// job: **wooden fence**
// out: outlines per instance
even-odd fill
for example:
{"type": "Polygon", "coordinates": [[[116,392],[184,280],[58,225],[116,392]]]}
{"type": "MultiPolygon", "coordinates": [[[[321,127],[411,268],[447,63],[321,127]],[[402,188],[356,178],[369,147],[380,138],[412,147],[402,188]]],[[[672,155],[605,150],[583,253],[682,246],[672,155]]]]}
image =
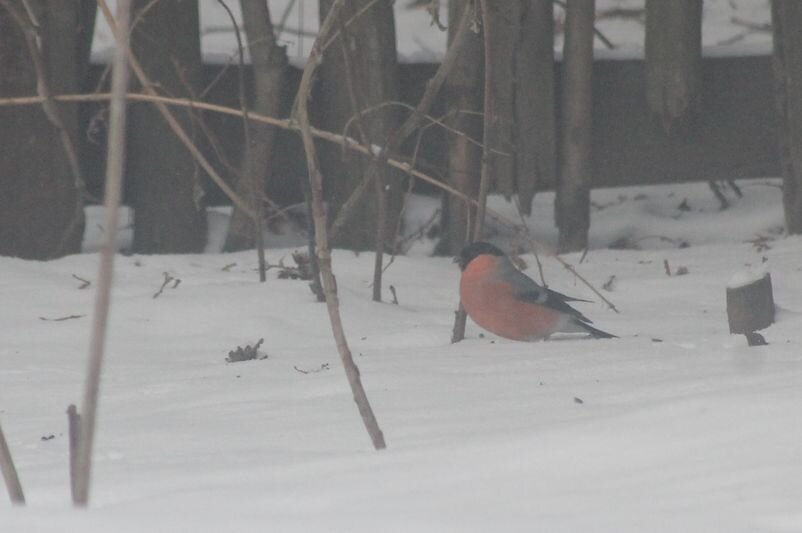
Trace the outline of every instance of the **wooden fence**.
{"type": "MultiPolygon", "coordinates": [[[[780,172],[770,56],[706,57],[703,61],[703,109],[684,131],[668,136],[647,110],[644,93],[644,65],[641,59],[596,60],[594,68],[593,151],[593,186],[597,188],[630,185],[777,176],[780,172]]],[[[303,148],[296,134],[279,131],[267,194],[282,203],[301,201],[296,178],[305,175],[303,148]]],[[[241,119],[207,113],[203,118],[228,159],[237,165],[243,140],[241,119]]],[[[402,100],[415,104],[437,65],[425,64],[401,65],[400,74],[402,100]]],[[[443,176],[445,149],[443,132],[431,127],[420,149],[421,163],[431,175],[443,176]]],[[[103,173],[103,139],[88,140],[83,137],[82,148],[90,191],[99,191],[103,173]]],[[[229,67],[206,97],[213,102],[237,107],[237,68],[229,67]]],[[[292,67],[284,99],[287,109],[296,90],[300,72],[292,67]]],[[[81,113],[84,128],[99,108],[97,104],[84,104],[81,113]]],[[[227,203],[225,198],[209,181],[207,198],[212,203],[227,203]]],[[[223,66],[205,65],[206,84],[218,77],[223,66]]],[[[104,67],[94,65],[87,86],[94,87],[104,67]]],[[[313,98],[310,108],[314,118],[318,99],[313,98]]],[[[442,113],[442,102],[437,102],[433,114],[442,113]]],[[[224,165],[218,165],[222,174],[227,175],[224,165]]]]}

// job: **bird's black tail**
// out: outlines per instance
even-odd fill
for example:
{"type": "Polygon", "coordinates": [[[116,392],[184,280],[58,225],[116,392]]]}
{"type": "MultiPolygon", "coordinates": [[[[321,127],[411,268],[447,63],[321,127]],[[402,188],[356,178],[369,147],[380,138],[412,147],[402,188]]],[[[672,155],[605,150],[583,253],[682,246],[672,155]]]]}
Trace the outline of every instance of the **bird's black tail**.
{"type": "Polygon", "coordinates": [[[584,322],[577,321],[578,324],[595,338],[599,339],[603,339],[618,338],[617,336],[598,329],[584,322]]]}

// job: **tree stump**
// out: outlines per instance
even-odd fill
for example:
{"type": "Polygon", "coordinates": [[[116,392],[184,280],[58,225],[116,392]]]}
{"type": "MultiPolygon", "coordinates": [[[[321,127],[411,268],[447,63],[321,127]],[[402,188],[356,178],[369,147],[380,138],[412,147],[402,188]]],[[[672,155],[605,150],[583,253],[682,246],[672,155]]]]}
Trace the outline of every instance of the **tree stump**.
{"type": "Polygon", "coordinates": [[[727,311],[730,333],[749,334],[769,326],[774,322],[775,310],[770,273],[766,273],[760,277],[745,278],[738,276],[731,281],[726,290],[727,311]]]}

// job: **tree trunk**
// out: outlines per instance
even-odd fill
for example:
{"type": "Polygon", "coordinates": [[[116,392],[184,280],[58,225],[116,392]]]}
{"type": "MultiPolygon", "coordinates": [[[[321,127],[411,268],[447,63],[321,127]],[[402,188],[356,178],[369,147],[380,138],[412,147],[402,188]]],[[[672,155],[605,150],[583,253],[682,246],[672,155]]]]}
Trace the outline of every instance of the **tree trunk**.
{"type": "MultiPolygon", "coordinates": [[[[348,79],[345,58],[340,41],[333,43],[325,52],[325,60],[320,68],[322,122],[324,129],[340,132],[355,113],[352,106],[351,94],[355,94],[361,112],[384,102],[398,100],[397,58],[393,6],[389,1],[353,0],[344,7],[339,15],[344,22],[354,19],[337,39],[345,39],[350,55],[354,78],[348,79]],[[364,13],[359,12],[372,3],[364,13]]],[[[374,249],[379,211],[377,195],[383,194],[386,208],[385,239],[392,238],[400,211],[404,188],[404,179],[400,172],[383,167],[379,170],[378,181],[385,184],[384,191],[366,194],[355,204],[353,216],[348,218],[333,245],[357,250],[374,249]]],[[[321,161],[327,172],[327,194],[332,212],[336,214],[361,181],[369,165],[365,157],[348,154],[345,160],[339,147],[321,145],[321,161]]],[[[372,145],[385,146],[389,136],[399,125],[399,114],[397,108],[385,107],[362,115],[361,123],[372,145]]],[[[320,19],[325,19],[333,0],[320,0],[320,19]]],[[[358,137],[355,127],[348,134],[358,137]]],[[[373,185],[366,190],[375,191],[373,185]]]]}
{"type": "MultiPolygon", "coordinates": [[[[184,147],[152,104],[138,103],[130,107],[127,179],[132,183],[132,194],[135,211],[134,228],[134,250],[138,253],[189,253],[203,251],[206,235],[206,222],[200,171],[191,155],[184,147]]],[[[195,97],[201,82],[201,65],[198,2],[186,0],[162,0],[154,4],[149,0],[134,0],[132,20],[140,20],[132,32],[131,48],[158,91],[176,97],[195,97]],[[148,11],[140,17],[146,7],[148,11]]],[[[187,132],[192,130],[191,111],[174,109],[176,117],[187,132]]]]}
{"type": "Polygon", "coordinates": [[[80,71],[80,79],[83,80],[88,72],[91,54],[91,46],[94,34],[97,11],[97,0],[79,0],[78,36],[78,59],[80,71]]]}
{"type": "Polygon", "coordinates": [[[554,80],[554,28],[552,0],[522,0],[520,35],[516,53],[515,115],[516,119],[516,187],[523,214],[530,215],[532,201],[536,191],[553,185],[556,180],[556,139],[554,80]]]}
{"type": "Polygon", "coordinates": [[[587,247],[590,220],[589,205],[589,194],[591,178],[592,72],[595,4],[594,0],[568,2],[566,12],[563,71],[561,134],[561,170],[556,192],[555,207],[556,222],[559,230],[559,248],[561,252],[579,251],[587,247]]]}
{"type": "MultiPolygon", "coordinates": [[[[84,225],[83,200],[81,193],[83,185],[73,173],[60,133],[47,118],[41,107],[5,107],[0,110],[0,236],[0,254],[42,260],[80,251],[84,225]]],[[[78,37],[79,4],[77,0],[66,0],[52,3],[41,0],[31,0],[28,4],[38,24],[43,65],[50,94],[71,94],[81,91],[81,74],[87,69],[80,61],[78,37]]],[[[37,95],[37,74],[22,31],[15,20],[5,8],[0,9],[0,96],[37,95]]],[[[67,135],[74,140],[78,138],[77,104],[62,104],[55,104],[67,135]]],[[[24,4],[19,0],[11,0],[20,13],[27,14],[24,4]]]]}
{"type": "Polygon", "coordinates": [[[665,130],[669,132],[677,126],[686,123],[690,114],[699,107],[701,95],[702,0],[647,0],[646,5],[645,69],[647,103],[651,112],[658,116],[665,130]]]}
{"type": "MultiPolygon", "coordinates": [[[[286,50],[276,42],[268,4],[263,0],[240,0],[243,17],[243,23],[247,39],[253,73],[253,101],[251,109],[257,113],[275,117],[279,117],[281,113],[281,98],[287,64],[286,50]]],[[[260,204],[269,172],[275,128],[270,125],[251,123],[251,149],[243,151],[242,175],[237,185],[237,194],[246,199],[255,213],[260,204]],[[250,161],[243,161],[250,154],[250,161]],[[251,178],[245,175],[247,169],[251,178]]],[[[240,210],[235,208],[229,227],[225,245],[225,252],[245,249],[255,246],[254,222],[240,210]]]]}
{"type": "MultiPolygon", "coordinates": [[[[483,90],[484,70],[483,65],[484,47],[481,33],[471,32],[444,85],[447,121],[449,126],[478,141],[482,138],[483,124],[481,113],[483,105],[483,90]]],[[[478,195],[482,149],[470,142],[466,137],[447,132],[448,150],[447,158],[449,184],[474,199],[478,195]]],[[[445,195],[443,201],[443,235],[437,252],[453,256],[468,242],[471,230],[469,223],[475,216],[475,208],[450,195],[445,195]]],[[[458,22],[464,9],[474,9],[474,4],[469,0],[453,0],[448,3],[449,13],[449,45],[451,45],[458,22]]]]}
{"type": "Polygon", "coordinates": [[[774,69],[776,104],[778,108],[779,146],[784,179],[783,186],[783,196],[787,231],[792,234],[802,234],[802,34],[798,30],[802,21],[802,2],[795,0],[772,0],[772,13],[774,37],[774,69]]]}
{"type": "Polygon", "coordinates": [[[486,142],[494,149],[509,155],[502,155],[494,151],[489,153],[489,169],[496,191],[503,194],[508,198],[515,192],[515,146],[516,108],[515,95],[517,56],[516,49],[521,30],[522,0],[510,0],[503,2],[494,2],[488,5],[487,19],[482,21],[491,37],[490,44],[490,56],[493,66],[490,80],[490,94],[495,118],[489,125],[486,142]]]}

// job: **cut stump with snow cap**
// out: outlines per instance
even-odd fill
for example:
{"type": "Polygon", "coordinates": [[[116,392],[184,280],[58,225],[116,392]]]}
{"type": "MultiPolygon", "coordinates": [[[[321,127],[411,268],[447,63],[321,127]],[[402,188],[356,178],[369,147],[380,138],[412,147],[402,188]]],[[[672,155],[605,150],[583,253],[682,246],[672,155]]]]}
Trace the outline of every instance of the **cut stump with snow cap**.
{"type": "Polygon", "coordinates": [[[736,334],[749,334],[767,327],[774,322],[775,313],[771,277],[768,272],[743,272],[735,275],[730,281],[726,290],[727,312],[730,332],[736,334]]]}

